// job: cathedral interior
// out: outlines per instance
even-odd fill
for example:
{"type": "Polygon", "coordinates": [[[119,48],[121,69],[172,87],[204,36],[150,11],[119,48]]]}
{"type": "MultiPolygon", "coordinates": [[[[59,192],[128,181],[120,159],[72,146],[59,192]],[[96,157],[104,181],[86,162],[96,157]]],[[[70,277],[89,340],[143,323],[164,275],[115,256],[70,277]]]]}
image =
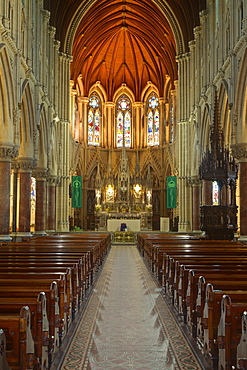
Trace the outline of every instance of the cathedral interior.
{"type": "Polygon", "coordinates": [[[169,228],[178,232],[201,231],[200,205],[220,204],[217,187],[219,183],[202,179],[198,171],[202,158],[210,142],[210,130],[214,123],[215,99],[217,95],[218,124],[224,135],[224,146],[238,162],[238,174],[236,182],[236,200],[238,207],[238,234],[245,235],[245,207],[240,198],[245,199],[245,187],[240,184],[245,177],[246,65],[245,24],[245,2],[238,1],[238,5],[220,1],[175,1],[141,2],[135,1],[65,2],[59,1],[33,3],[4,1],[1,7],[1,141],[2,175],[6,178],[1,188],[3,203],[1,219],[1,236],[25,236],[56,231],[106,229],[108,218],[141,218],[141,228],[160,230],[162,218],[169,219],[169,228]],[[73,176],[79,176],[81,180],[79,205],[73,205],[73,176]],[[171,205],[169,199],[168,178],[175,178],[177,184],[171,205]]]}
{"type": "MultiPolygon", "coordinates": [[[[107,369],[154,369],[164,348],[146,359],[147,351],[140,349],[140,359],[134,361],[132,355],[127,355],[130,332],[125,328],[123,311],[129,314],[128,320],[139,335],[134,340],[149,348],[151,332],[153,342],[163,346],[167,339],[170,343],[166,353],[166,366],[156,369],[232,370],[237,362],[226,361],[227,351],[222,355],[222,347],[217,348],[217,364],[204,334],[188,327],[205,351],[203,360],[177,337],[174,343],[175,333],[189,323],[202,326],[199,316],[193,321],[194,310],[183,306],[187,296],[177,296],[165,278],[166,259],[152,250],[161,232],[168,241],[166,247],[178,243],[184,255],[186,240],[191,242],[187,257],[198,242],[199,259],[203,244],[209,269],[213,265],[207,253],[215,249],[215,257],[221,264],[224,256],[227,265],[239,256],[237,273],[234,266],[222,281],[222,286],[232,272],[236,273],[229,285],[246,283],[244,245],[247,235],[247,0],[0,0],[0,255],[0,369],[10,370],[1,356],[5,346],[3,312],[8,294],[9,308],[18,303],[10,301],[17,290],[7,284],[6,273],[20,285],[26,268],[30,270],[29,285],[43,275],[53,279],[63,264],[67,263],[63,282],[57,279],[49,290],[39,291],[39,309],[43,312],[47,293],[48,316],[60,307],[61,321],[42,331],[50,331],[49,338],[35,343],[38,353],[35,364],[27,364],[24,357],[11,365],[11,370],[76,369],[77,354],[72,347],[62,367],[52,363],[94,280],[99,284],[91,296],[85,321],[95,336],[88,345],[92,350],[90,360],[81,361],[84,370],[101,368],[96,366],[97,343],[105,349],[109,337],[114,337],[116,327],[104,319],[103,297],[113,324],[119,310],[123,319],[118,329],[125,333],[126,351],[115,360],[126,364],[115,368],[113,347],[103,352],[107,369]],[[166,312],[160,295],[165,290],[168,296],[173,291],[172,303],[178,306],[179,315],[188,318],[188,322],[175,324],[169,308],[166,312]],[[120,286],[125,295],[107,296],[109,284],[120,286]],[[70,265],[78,253],[79,243],[85,254],[76,265],[70,265]],[[148,317],[146,329],[136,318],[139,312],[148,317]],[[76,283],[71,276],[81,276],[81,285],[73,296],[76,283]],[[125,243],[110,250],[109,245],[126,237],[125,243]],[[188,354],[190,367],[186,367],[187,356],[177,350],[184,345],[188,354]],[[203,361],[212,354],[212,362],[208,367],[203,361]],[[99,344],[100,326],[105,334],[99,344]],[[56,259],[55,271],[48,270],[56,259]],[[101,278],[97,280],[97,274],[102,268],[101,278]],[[108,252],[111,256],[102,266],[108,252]]],[[[8,348],[20,325],[5,329],[8,348]]],[[[247,307],[245,307],[241,329],[246,344],[247,307]]],[[[27,306],[21,314],[28,327],[30,320],[27,306]]],[[[247,369],[246,350],[245,351],[238,369],[247,369]]],[[[226,315],[229,303],[225,297],[220,306],[226,315]]]]}
{"type": "Polygon", "coordinates": [[[246,235],[246,189],[245,185],[246,157],[246,41],[246,11],[244,1],[171,1],[72,1],[38,1],[6,1],[1,4],[1,63],[0,67],[1,87],[1,176],[5,179],[1,186],[2,210],[0,220],[0,233],[4,239],[56,232],[106,229],[108,219],[140,219],[140,229],[161,230],[164,219],[168,221],[168,229],[180,232],[202,231],[203,205],[235,205],[237,216],[233,229],[237,237],[246,235]],[[206,151],[215,145],[210,142],[210,133],[216,124],[224,137],[221,150],[227,150],[236,162],[237,173],[234,179],[227,178],[222,182],[216,175],[209,179],[202,178],[199,169],[206,151]],[[234,185],[235,200],[229,202],[230,180],[234,185]],[[76,175],[79,182],[79,194],[73,186],[76,175]],[[173,193],[169,191],[169,179],[175,184],[173,193]]]}

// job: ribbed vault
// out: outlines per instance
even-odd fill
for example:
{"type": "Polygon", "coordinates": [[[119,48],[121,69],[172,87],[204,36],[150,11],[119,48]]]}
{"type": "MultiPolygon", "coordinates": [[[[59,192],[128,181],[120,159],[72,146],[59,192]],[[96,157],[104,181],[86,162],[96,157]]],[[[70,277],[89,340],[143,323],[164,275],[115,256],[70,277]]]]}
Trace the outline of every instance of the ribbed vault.
{"type": "Polygon", "coordinates": [[[105,89],[109,100],[113,97],[115,91],[124,83],[133,91],[136,100],[140,100],[141,94],[148,81],[157,86],[160,96],[163,96],[166,76],[170,76],[171,88],[177,77],[177,66],[175,60],[178,50],[177,40],[174,36],[178,31],[182,36],[182,44],[186,45],[193,36],[193,27],[199,24],[199,11],[204,1],[192,0],[169,0],[165,1],[135,0],[106,0],[90,1],[68,0],[66,1],[58,0],[54,2],[47,1],[46,7],[51,11],[51,22],[57,29],[57,37],[61,42],[61,51],[66,51],[67,45],[73,41],[72,51],[73,59],[71,66],[71,79],[75,82],[80,75],[84,86],[84,94],[87,95],[91,86],[99,80],[105,89]],[[171,19],[167,19],[165,9],[171,14],[171,19]],[[73,32],[73,40],[69,40],[73,32]],[[170,20],[174,19],[174,25],[170,20]]]}

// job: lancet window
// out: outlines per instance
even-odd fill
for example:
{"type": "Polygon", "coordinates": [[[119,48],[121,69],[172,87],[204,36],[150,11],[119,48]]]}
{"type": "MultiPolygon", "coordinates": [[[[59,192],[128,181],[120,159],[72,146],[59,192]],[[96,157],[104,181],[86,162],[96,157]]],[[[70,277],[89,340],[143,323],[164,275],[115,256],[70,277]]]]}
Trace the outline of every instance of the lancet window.
{"type": "Polygon", "coordinates": [[[212,194],[212,201],[213,205],[219,205],[219,189],[217,181],[213,181],[212,184],[213,191],[212,194]]]}
{"type": "Polygon", "coordinates": [[[147,131],[148,129],[147,136],[147,145],[150,146],[159,145],[159,134],[160,118],[159,105],[159,101],[158,97],[154,94],[152,94],[149,98],[147,104],[147,131]]]}
{"type": "Polygon", "coordinates": [[[116,116],[117,120],[117,147],[122,147],[124,141],[125,147],[131,147],[131,104],[129,99],[126,95],[122,95],[117,102],[117,112],[116,116]]]}
{"type": "Polygon", "coordinates": [[[90,96],[88,106],[88,145],[100,146],[100,136],[101,116],[101,103],[99,98],[98,95],[94,94],[90,96]]]}

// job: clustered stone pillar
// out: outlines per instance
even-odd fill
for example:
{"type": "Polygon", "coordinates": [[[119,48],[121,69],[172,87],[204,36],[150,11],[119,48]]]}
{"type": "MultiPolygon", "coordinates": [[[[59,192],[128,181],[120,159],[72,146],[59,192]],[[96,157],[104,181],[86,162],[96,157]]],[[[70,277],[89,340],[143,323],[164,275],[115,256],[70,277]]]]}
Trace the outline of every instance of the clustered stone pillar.
{"type": "Polygon", "coordinates": [[[142,129],[143,111],[143,103],[141,102],[135,102],[133,105],[134,111],[135,125],[135,134],[133,138],[133,141],[134,147],[139,148],[142,146],[141,139],[142,135],[142,129]]]}
{"type": "Polygon", "coordinates": [[[36,179],[36,197],[35,218],[35,234],[41,235],[45,235],[47,233],[45,232],[46,226],[46,185],[47,169],[37,168],[34,172],[34,176],[36,179]]]}
{"type": "Polygon", "coordinates": [[[57,178],[55,177],[50,176],[47,181],[47,190],[48,194],[47,195],[48,199],[47,212],[47,232],[51,233],[56,231],[56,188],[57,178]]]}
{"type": "Polygon", "coordinates": [[[18,237],[31,237],[30,228],[31,204],[31,176],[34,164],[33,158],[18,158],[17,162],[19,167],[19,192],[20,196],[19,207],[19,226],[18,237]]]}
{"type": "Polygon", "coordinates": [[[239,214],[240,218],[240,235],[242,236],[246,236],[247,238],[247,162],[240,162],[240,200],[241,198],[240,210],[239,214]]]}
{"type": "Polygon", "coordinates": [[[0,146],[0,177],[2,180],[0,183],[0,197],[1,201],[0,224],[0,240],[10,241],[11,239],[9,234],[10,232],[10,223],[9,225],[10,217],[10,187],[11,165],[12,159],[17,156],[18,152],[16,148],[7,146],[0,146]]]}
{"type": "Polygon", "coordinates": [[[247,240],[247,144],[243,143],[239,143],[241,144],[233,145],[231,146],[233,156],[238,160],[239,164],[239,182],[240,200],[241,200],[239,205],[238,216],[240,219],[240,239],[247,240]]]}
{"type": "Polygon", "coordinates": [[[114,127],[113,123],[114,117],[114,111],[115,105],[113,102],[109,101],[105,103],[105,105],[106,127],[104,133],[103,141],[105,144],[106,148],[112,148],[110,147],[114,146],[114,137],[115,133],[112,129],[112,127],[114,127]]]}

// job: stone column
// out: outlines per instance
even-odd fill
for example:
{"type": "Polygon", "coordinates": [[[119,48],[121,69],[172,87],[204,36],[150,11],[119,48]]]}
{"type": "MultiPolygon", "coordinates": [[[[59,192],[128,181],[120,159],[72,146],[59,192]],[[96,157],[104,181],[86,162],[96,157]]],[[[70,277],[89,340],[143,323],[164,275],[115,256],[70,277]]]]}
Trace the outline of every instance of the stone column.
{"type": "Polygon", "coordinates": [[[166,121],[165,112],[165,105],[166,101],[163,97],[159,99],[160,109],[160,123],[159,134],[160,144],[163,148],[163,146],[166,140],[165,135],[166,126],[165,125],[166,121]]]}
{"type": "Polygon", "coordinates": [[[240,234],[241,236],[245,236],[246,239],[247,237],[247,162],[240,162],[240,212],[239,211],[240,218],[240,234]]]}
{"type": "Polygon", "coordinates": [[[142,143],[142,125],[143,113],[143,109],[144,107],[142,102],[136,102],[133,104],[134,112],[133,116],[135,121],[133,127],[135,127],[135,133],[132,129],[133,133],[132,134],[132,139],[133,141],[131,146],[132,146],[135,148],[140,148],[142,143]]]}
{"type": "Polygon", "coordinates": [[[18,158],[17,162],[19,167],[19,189],[20,193],[19,210],[19,230],[16,237],[31,237],[32,235],[30,232],[30,227],[31,205],[31,176],[34,165],[34,160],[31,158],[18,158]]]}
{"type": "Polygon", "coordinates": [[[36,197],[35,218],[35,235],[46,235],[45,228],[46,230],[46,185],[47,169],[37,168],[34,172],[34,176],[36,179],[36,197]]]}
{"type": "Polygon", "coordinates": [[[56,231],[56,190],[57,180],[55,176],[50,176],[47,181],[47,228],[46,232],[48,233],[52,233],[56,231]]]}
{"type": "Polygon", "coordinates": [[[80,126],[80,130],[79,135],[80,139],[79,141],[84,143],[86,145],[88,141],[88,128],[87,124],[88,120],[88,104],[89,98],[87,97],[80,97],[80,99],[78,99],[80,103],[81,112],[82,126],[80,126]]]}
{"type": "Polygon", "coordinates": [[[109,101],[105,103],[105,127],[104,131],[105,133],[104,140],[106,148],[113,148],[115,145],[115,129],[112,129],[115,127],[114,122],[114,113],[115,105],[113,102],[109,101]]]}
{"type": "Polygon", "coordinates": [[[243,239],[241,240],[247,241],[247,144],[238,144],[231,147],[233,156],[239,161],[239,167],[240,171],[239,176],[239,186],[240,194],[239,209],[238,213],[240,220],[240,222],[238,222],[240,226],[240,240],[243,239]]]}
{"type": "Polygon", "coordinates": [[[192,187],[192,231],[200,231],[200,214],[201,194],[201,180],[197,177],[195,176],[190,178],[189,182],[192,187]]]}
{"type": "Polygon", "coordinates": [[[18,155],[18,150],[15,148],[7,145],[5,146],[0,146],[0,178],[2,179],[0,183],[0,197],[1,201],[0,224],[0,241],[11,241],[11,238],[9,234],[10,222],[10,183],[11,167],[11,163],[12,159],[18,155]]]}
{"type": "Polygon", "coordinates": [[[178,177],[178,186],[179,222],[178,226],[179,232],[190,232],[192,229],[191,209],[190,208],[192,203],[191,198],[191,189],[188,185],[188,179],[190,175],[189,163],[187,161],[189,151],[190,139],[190,124],[188,120],[189,115],[190,99],[189,89],[190,82],[189,59],[189,53],[183,54],[177,57],[180,78],[179,82],[178,91],[179,105],[177,111],[178,114],[176,119],[177,123],[177,131],[176,136],[178,140],[179,153],[178,154],[178,168],[179,172],[178,177]]]}

